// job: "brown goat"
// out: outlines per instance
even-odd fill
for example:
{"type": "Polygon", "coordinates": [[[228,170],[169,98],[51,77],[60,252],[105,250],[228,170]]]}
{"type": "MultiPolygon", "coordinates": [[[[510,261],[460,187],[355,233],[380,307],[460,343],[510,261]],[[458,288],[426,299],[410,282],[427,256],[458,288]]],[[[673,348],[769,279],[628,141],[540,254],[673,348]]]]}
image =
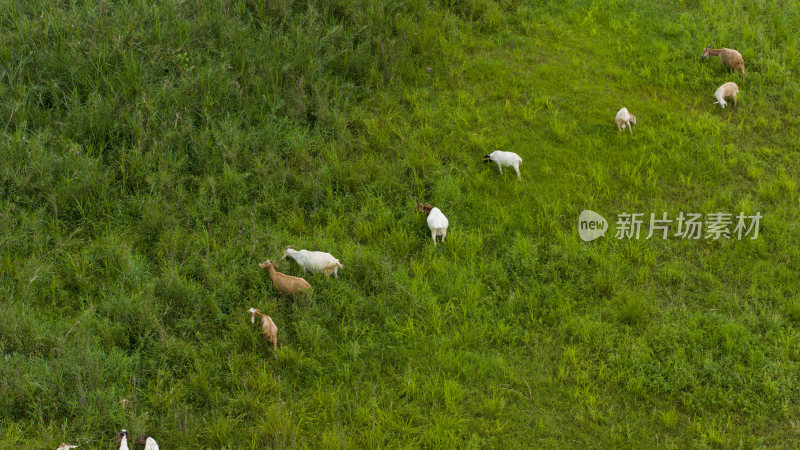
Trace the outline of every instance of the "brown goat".
{"type": "Polygon", "coordinates": [[[269,260],[259,264],[262,269],[268,269],[275,289],[280,293],[293,295],[304,292],[309,289],[311,289],[311,285],[307,281],[302,278],[287,275],[276,271],[274,261],[269,260]]]}
{"type": "Polygon", "coordinates": [[[710,45],[704,49],[702,57],[706,59],[710,56],[719,56],[722,64],[727,66],[733,70],[739,71],[743,77],[745,72],[743,57],[737,50],[725,48],[719,49],[712,49],[710,45]]]}
{"type": "Polygon", "coordinates": [[[272,343],[276,359],[277,357],[277,335],[278,329],[271,317],[254,308],[251,308],[247,311],[251,313],[251,323],[255,323],[255,318],[260,316],[262,332],[266,344],[272,343]]]}

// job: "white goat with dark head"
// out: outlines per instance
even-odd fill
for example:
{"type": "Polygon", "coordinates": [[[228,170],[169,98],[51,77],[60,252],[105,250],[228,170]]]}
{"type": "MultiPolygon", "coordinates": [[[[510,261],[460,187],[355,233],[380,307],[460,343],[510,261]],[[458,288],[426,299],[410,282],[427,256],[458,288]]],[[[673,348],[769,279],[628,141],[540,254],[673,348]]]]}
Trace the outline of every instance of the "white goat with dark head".
{"type": "MultiPolygon", "coordinates": [[[[127,430],[123,429],[118,435],[115,441],[120,444],[119,450],[129,450],[128,443],[128,439],[130,438],[130,434],[127,430]]],[[[155,440],[151,437],[147,437],[144,444],[145,445],[144,450],[160,450],[155,440]]],[[[140,441],[136,444],[141,445],[140,441]]]]}
{"type": "Polygon", "coordinates": [[[497,165],[500,173],[502,174],[502,167],[505,166],[514,168],[519,180],[521,180],[521,176],[519,168],[522,162],[522,158],[514,152],[495,151],[484,156],[484,163],[491,161],[495,162],[497,165]]]}

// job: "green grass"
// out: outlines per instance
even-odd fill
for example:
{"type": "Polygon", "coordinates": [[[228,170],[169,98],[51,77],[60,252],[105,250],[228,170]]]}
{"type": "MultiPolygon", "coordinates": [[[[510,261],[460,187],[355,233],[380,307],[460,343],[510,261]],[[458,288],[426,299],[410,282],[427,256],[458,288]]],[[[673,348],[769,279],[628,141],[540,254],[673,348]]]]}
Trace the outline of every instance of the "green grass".
{"type": "MultiPolygon", "coordinates": [[[[0,448],[55,448],[62,440],[90,448],[109,448],[118,429],[155,437],[163,448],[308,448],[797,447],[800,443],[800,257],[798,217],[800,6],[775,0],[723,1],[368,1],[131,1],[115,2],[0,1],[0,414],[0,448]],[[589,244],[578,239],[577,216],[590,208],[613,222],[618,212],[762,212],[758,240],[616,240],[611,234],[589,244]],[[278,258],[285,245],[330,251],[344,263],[339,281],[311,275],[313,305],[277,296],[258,262],[278,258]],[[438,205],[450,220],[447,243],[435,248],[415,202],[438,205]],[[252,306],[272,316],[279,328],[279,358],[274,361],[246,311],[252,306]],[[741,50],[748,70],[744,78],[699,55],[707,44],[741,50]],[[495,148],[521,154],[523,182],[480,161],[495,148]],[[713,105],[713,91],[727,80],[740,84],[740,105],[736,112],[713,105]],[[622,105],[638,116],[634,136],[618,133],[612,119],[622,105]]],[[[278,269],[299,276],[299,267],[284,261],[278,269]]]]}

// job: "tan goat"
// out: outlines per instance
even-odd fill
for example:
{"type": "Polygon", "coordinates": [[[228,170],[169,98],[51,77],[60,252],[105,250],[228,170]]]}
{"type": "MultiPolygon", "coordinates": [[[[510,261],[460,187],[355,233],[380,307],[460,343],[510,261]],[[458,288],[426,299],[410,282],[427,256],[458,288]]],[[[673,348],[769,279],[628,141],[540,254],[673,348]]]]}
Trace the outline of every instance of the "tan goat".
{"type": "Polygon", "coordinates": [[[254,308],[251,308],[247,311],[251,313],[251,323],[255,323],[256,317],[260,317],[261,323],[262,333],[265,340],[266,344],[272,343],[276,359],[277,357],[277,335],[278,329],[271,317],[254,308]]]}
{"type": "Polygon", "coordinates": [[[628,111],[626,107],[622,107],[618,112],[615,117],[615,121],[618,127],[618,131],[624,130],[627,126],[632,136],[632,125],[636,125],[636,116],[632,114],[628,111]]]}
{"type": "Polygon", "coordinates": [[[293,295],[304,292],[311,288],[311,286],[307,281],[302,278],[287,275],[276,271],[274,261],[269,260],[259,264],[262,269],[268,269],[275,289],[281,293],[293,295]]]}
{"type": "Polygon", "coordinates": [[[735,71],[739,71],[743,77],[745,72],[743,57],[737,50],[725,48],[719,49],[713,49],[709,46],[705,48],[702,56],[706,59],[710,56],[719,56],[722,63],[735,71]]]}
{"type": "Polygon", "coordinates": [[[715,91],[714,96],[717,100],[714,104],[719,104],[723,109],[727,104],[724,97],[732,97],[734,102],[734,109],[737,105],[737,96],[739,89],[737,84],[732,82],[727,82],[722,85],[715,91]]]}

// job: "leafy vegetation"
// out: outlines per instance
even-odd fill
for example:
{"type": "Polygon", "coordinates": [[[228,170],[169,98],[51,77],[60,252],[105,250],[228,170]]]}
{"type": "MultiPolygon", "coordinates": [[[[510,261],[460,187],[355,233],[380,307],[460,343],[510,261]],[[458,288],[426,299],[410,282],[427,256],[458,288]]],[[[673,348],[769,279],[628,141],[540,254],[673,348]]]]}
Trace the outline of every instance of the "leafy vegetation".
{"type": "MultiPolygon", "coordinates": [[[[61,440],[106,449],[119,429],[156,437],[162,448],[367,447],[471,447],[475,448],[797,446],[800,439],[800,283],[798,272],[798,77],[800,5],[776,0],[708,1],[449,1],[344,0],[51,2],[6,0],[0,10],[0,448],[54,448],[61,440]],[[613,222],[615,213],[741,212],[764,215],[757,240],[614,239],[613,233],[587,244],[577,237],[577,216],[583,208],[597,211],[613,222]],[[315,290],[310,303],[277,296],[257,262],[278,257],[285,245],[330,251],[344,263],[339,280],[307,275],[315,290]],[[438,205],[451,221],[446,244],[434,248],[423,217],[413,210],[419,200],[438,205]],[[282,347],[274,361],[245,310],[254,306],[275,318],[282,347]],[[744,78],[699,55],[708,43],[741,50],[748,72],[744,78]],[[521,154],[523,182],[480,161],[495,148],[521,154]],[[713,91],[727,80],[740,84],[740,107],[734,111],[713,105],[713,91]],[[638,116],[634,136],[618,133],[612,119],[622,105],[638,116]]],[[[278,269],[297,276],[302,270],[287,260],[278,269]]]]}

